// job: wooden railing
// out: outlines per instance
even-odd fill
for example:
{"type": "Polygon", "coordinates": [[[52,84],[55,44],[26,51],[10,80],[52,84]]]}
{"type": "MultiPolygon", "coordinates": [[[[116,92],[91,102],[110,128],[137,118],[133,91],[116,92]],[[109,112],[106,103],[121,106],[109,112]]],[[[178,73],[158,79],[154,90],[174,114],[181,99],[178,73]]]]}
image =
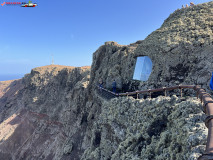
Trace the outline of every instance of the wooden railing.
{"type": "Polygon", "coordinates": [[[182,90],[185,89],[193,89],[196,93],[197,98],[199,98],[200,99],[203,106],[203,110],[204,112],[207,116],[205,120],[205,124],[208,129],[208,135],[207,140],[205,153],[202,153],[204,154],[197,159],[200,160],[213,160],[213,100],[210,94],[205,91],[205,89],[203,89],[199,86],[191,85],[182,85],[171,87],[165,87],[157,89],[151,89],[140,91],[129,92],[123,93],[115,93],[108,90],[97,85],[96,86],[99,90],[102,96],[107,95],[108,95],[108,98],[107,99],[123,96],[129,96],[136,95],[137,99],[139,98],[139,94],[149,94],[149,95],[151,99],[151,94],[155,92],[161,92],[163,91],[165,96],[167,95],[167,91],[178,89],[180,90],[180,94],[182,98],[182,90]]]}

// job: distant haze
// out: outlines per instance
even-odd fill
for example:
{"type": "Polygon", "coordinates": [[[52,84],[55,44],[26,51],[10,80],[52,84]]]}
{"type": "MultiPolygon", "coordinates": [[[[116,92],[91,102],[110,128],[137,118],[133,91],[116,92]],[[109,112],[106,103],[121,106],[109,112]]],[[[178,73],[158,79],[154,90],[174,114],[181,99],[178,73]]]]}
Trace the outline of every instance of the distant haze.
{"type": "Polygon", "coordinates": [[[25,74],[10,74],[12,75],[9,74],[7,75],[0,75],[0,81],[2,81],[13,80],[22,78],[24,75],[25,74]]]}

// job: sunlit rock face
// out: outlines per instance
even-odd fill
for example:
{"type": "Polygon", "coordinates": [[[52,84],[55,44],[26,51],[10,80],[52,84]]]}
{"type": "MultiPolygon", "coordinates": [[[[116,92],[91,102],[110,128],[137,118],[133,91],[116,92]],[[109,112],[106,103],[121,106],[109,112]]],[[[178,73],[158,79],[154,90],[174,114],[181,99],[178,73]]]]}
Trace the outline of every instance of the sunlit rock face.
{"type": "Polygon", "coordinates": [[[168,86],[182,84],[193,84],[200,85],[210,91],[208,87],[213,69],[213,25],[213,2],[208,2],[210,3],[201,4],[191,7],[177,10],[168,17],[160,28],[155,31],[146,38],[137,48],[135,52],[135,56],[140,56],[145,55],[150,57],[153,63],[153,69],[149,79],[147,82],[141,83],[141,88],[143,89],[148,87],[155,88],[161,86],[168,86]]]}
{"type": "Polygon", "coordinates": [[[85,118],[87,107],[90,109],[91,103],[87,102],[87,88],[89,81],[90,67],[71,67],[65,66],[51,65],[33,69],[30,74],[27,74],[23,79],[6,84],[0,85],[5,94],[0,99],[0,159],[9,160],[14,159],[18,160],[25,159],[41,159],[45,160],[60,159],[79,159],[85,149],[82,145],[85,134],[87,128],[84,121],[88,121],[85,118]],[[72,151],[73,155],[69,155],[72,151]]]}
{"type": "Polygon", "coordinates": [[[0,155],[1,159],[7,160],[16,159],[26,159],[41,158],[45,159],[46,158],[53,159],[54,157],[59,156],[57,152],[58,149],[62,148],[64,141],[65,143],[66,135],[63,131],[63,125],[59,122],[51,120],[48,116],[49,115],[28,111],[23,109],[18,112],[14,114],[0,124],[0,155]]]}
{"type": "Polygon", "coordinates": [[[117,87],[121,89],[124,83],[127,83],[131,78],[129,77],[133,77],[134,67],[136,60],[133,53],[136,48],[140,42],[139,40],[138,42],[133,44],[127,45],[120,45],[115,42],[106,42],[105,45],[101,46],[93,55],[93,61],[91,69],[91,71],[92,69],[90,82],[93,84],[97,84],[100,78],[103,80],[104,86],[104,87],[108,88],[112,88],[112,83],[114,79],[117,83],[117,87]]]}
{"type": "Polygon", "coordinates": [[[130,97],[126,97],[109,100],[104,99],[97,91],[94,85],[98,83],[101,77],[104,87],[111,89],[113,80],[117,82],[118,91],[154,88],[179,84],[200,84],[206,88],[213,69],[212,62],[212,9],[213,1],[185,9],[178,10],[171,14],[160,29],[156,30],[144,40],[128,45],[120,45],[115,42],[107,42],[94,53],[92,67],[72,67],[52,65],[34,69],[22,79],[8,84],[0,84],[0,159],[9,160],[37,159],[48,160],[101,160],[151,159],[168,160],[174,159],[181,160],[195,160],[204,151],[205,147],[207,132],[203,122],[205,118],[201,108],[201,103],[195,98],[179,98],[175,96],[169,97],[158,97],[154,99],[137,100],[130,97]],[[149,56],[152,62],[152,71],[147,82],[132,81],[137,56],[149,56]]]}
{"type": "Polygon", "coordinates": [[[142,89],[164,87],[174,85],[185,84],[200,85],[210,91],[208,85],[210,81],[212,70],[213,72],[213,58],[212,54],[213,48],[213,28],[212,24],[213,14],[213,2],[209,2],[191,7],[177,10],[168,17],[159,29],[150,34],[145,40],[137,42],[133,44],[124,46],[120,45],[115,42],[109,42],[99,48],[93,55],[92,76],[95,79],[91,79],[92,82],[97,83],[99,78],[102,78],[106,87],[110,89],[113,79],[117,80],[119,88],[125,87],[126,83],[132,84],[132,90],[137,89],[142,89]],[[147,82],[142,82],[132,81],[136,60],[138,56],[148,56],[152,62],[152,72],[147,82]]]}
{"type": "Polygon", "coordinates": [[[74,159],[78,160],[123,159],[141,159],[145,158],[168,159],[195,159],[204,151],[207,132],[203,122],[205,117],[201,109],[201,104],[196,98],[188,99],[182,99],[175,96],[171,97],[159,97],[155,99],[137,100],[125,97],[108,101],[104,99],[95,91],[94,87],[89,87],[90,72],[90,68],[86,67],[78,68],[55,66],[47,66],[34,69],[22,79],[22,87],[17,94],[13,95],[13,99],[7,99],[5,103],[1,105],[0,118],[0,157],[5,160],[39,159],[48,160],[52,159],[63,160],[67,160],[74,159]]]}
{"type": "Polygon", "coordinates": [[[23,87],[23,84],[21,79],[17,80],[3,81],[0,82],[0,111],[2,110],[1,106],[7,105],[7,101],[13,101],[19,92],[23,87]]]}

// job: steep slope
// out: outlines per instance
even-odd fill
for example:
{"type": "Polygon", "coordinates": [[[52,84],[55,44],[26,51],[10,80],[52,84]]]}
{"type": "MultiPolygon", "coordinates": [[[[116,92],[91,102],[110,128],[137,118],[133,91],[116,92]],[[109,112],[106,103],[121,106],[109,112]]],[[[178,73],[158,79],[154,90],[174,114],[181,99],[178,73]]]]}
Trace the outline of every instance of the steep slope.
{"type": "Polygon", "coordinates": [[[8,89],[9,85],[15,80],[12,80],[8,81],[1,81],[0,84],[0,98],[6,93],[4,92],[8,92],[7,91],[9,88],[8,89]]]}
{"type": "Polygon", "coordinates": [[[203,121],[205,117],[202,111],[200,102],[195,98],[159,97],[154,99],[138,100],[126,97],[109,100],[104,99],[95,87],[101,77],[106,88],[111,88],[112,79],[116,79],[119,89],[128,90],[155,88],[163,86],[169,86],[182,83],[193,84],[199,84],[208,89],[207,84],[210,78],[207,73],[213,69],[211,65],[212,61],[211,55],[212,49],[212,10],[213,2],[209,2],[186,9],[176,10],[165,22],[161,28],[151,34],[144,40],[128,45],[120,45],[115,42],[107,42],[94,53],[92,67],[72,67],[51,65],[34,69],[21,80],[15,81],[15,85],[10,85],[9,90],[3,89],[4,94],[0,99],[0,158],[18,160],[24,159],[61,160],[81,160],[138,159],[160,159],[194,160],[204,151],[207,133],[203,121]],[[153,62],[153,71],[147,83],[132,80],[136,58],[136,56],[150,56],[153,62]]]}
{"type": "Polygon", "coordinates": [[[148,56],[152,59],[153,65],[153,70],[148,81],[142,84],[141,83],[142,88],[152,85],[153,87],[160,86],[165,86],[177,84],[193,84],[200,85],[208,91],[210,92],[208,85],[210,81],[211,75],[213,68],[213,59],[212,55],[213,45],[213,1],[208,3],[200,4],[195,6],[183,9],[178,10],[171,14],[165,21],[162,26],[147,37],[139,46],[135,52],[135,56],[140,56],[144,55],[148,56]]]}
{"type": "Polygon", "coordinates": [[[205,116],[201,108],[201,103],[195,98],[182,99],[175,96],[170,97],[159,97],[154,99],[138,100],[131,98],[120,98],[114,99],[109,102],[104,102],[101,115],[93,128],[93,142],[89,148],[85,152],[81,160],[101,160],[99,159],[108,160],[108,159],[115,160],[121,159],[124,160],[146,160],[169,160],[173,159],[180,160],[196,160],[204,150],[207,136],[207,130],[203,122],[205,116]]]}
{"type": "Polygon", "coordinates": [[[88,84],[90,69],[90,67],[84,67],[80,68],[70,67],[52,65],[50,66],[40,67],[32,70],[30,74],[27,75],[21,80],[24,87],[19,90],[17,94],[13,96],[13,100],[9,99],[8,98],[4,104],[0,106],[1,129],[0,138],[0,157],[6,159],[62,159],[60,158],[67,159],[66,154],[72,150],[77,153],[73,157],[78,159],[82,152],[81,145],[76,143],[75,146],[71,146],[72,142],[70,141],[79,141],[78,136],[83,137],[83,135],[78,135],[86,128],[81,126],[81,125],[86,104],[87,94],[86,89],[88,84]],[[69,141],[71,144],[66,145],[69,141]]]}
{"type": "Polygon", "coordinates": [[[49,120],[51,119],[47,115],[39,113],[29,111],[22,109],[21,111],[13,115],[3,122],[0,126],[1,131],[0,134],[0,151],[1,149],[0,155],[1,159],[7,160],[16,159],[36,159],[40,158],[45,159],[52,159],[60,155],[60,151],[59,149],[63,147],[63,144],[67,136],[63,131],[63,125],[59,122],[49,120]]]}
{"type": "Polygon", "coordinates": [[[20,80],[3,81],[0,82],[0,106],[2,106],[6,105],[6,102],[13,101],[14,96],[15,97],[19,90],[21,90],[23,87],[22,80],[18,79],[20,80]]]}
{"type": "MultiPolygon", "coordinates": [[[[208,86],[211,77],[213,60],[212,58],[213,44],[213,2],[200,4],[193,7],[177,10],[169,16],[161,27],[149,35],[145,40],[136,42],[136,43],[124,46],[120,45],[115,42],[107,42],[96,51],[93,55],[93,62],[91,70],[90,88],[95,96],[96,91],[93,86],[98,83],[100,78],[102,79],[105,87],[111,89],[113,79],[115,79],[120,89],[125,90],[150,89],[154,88],[184,84],[200,85],[212,94],[208,86]],[[139,56],[149,56],[153,63],[153,69],[149,79],[145,82],[141,82],[132,80],[136,59],[139,56]]],[[[163,104],[154,108],[153,103],[148,105],[144,103],[139,106],[133,104],[140,103],[131,99],[131,103],[119,99],[112,102],[108,102],[102,99],[102,113],[93,129],[93,136],[90,147],[86,150],[82,159],[151,159],[197,159],[202,152],[204,152],[206,137],[206,131],[202,122],[204,115],[197,105],[200,102],[193,99],[191,105],[185,102],[179,104],[180,99],[176,101],[175,106],[179,106],[177,110],[172,110],[164,114],[165,109],[163,104]],[[165,129],[157,135],[144,137],[143,135],[147,135],[147,127],[152,126],[155,132],[158,125],[165,129]],[[166,123],[161,123],[161,116],[157,113],[162,113],[165,117],[169,119],[166,123]],[[135,128],[141,128],[136,131],[136,129],[127,136],[124,133],[129,131],[132,126],[135,128]],[[176,115],[177,120],[181,125],[174,123],[171,115],[176,115]],[[153,127],[152,115],[159,118],[153,127]],[[163,107],[160,112],[157,107],[163,107]],[[140,107],[143,113],[138,113],[140,107]],[[145,121],[143,117],[150,117],[145,121]],[[178,134],[184,136],[184,138],[179,137],[178,134]],[[132,119],[128,124],[128,118],[132,119]],[[139,117],[135,113],[141,114],[139,117]],[[196,124],[191,122],[195,120],[196,124]],[[159,148],[162,144],[163,148],[159,148]]],[[[191,95],[195,95],[194,91],[184,90],[185,94],[191,95]]],[[[173,108],[171,101],[169,106],[173,108]]],[[[152,101],[159,101],[159,99],[155,99],[152,101]]]]}
{"type": "Polygon", "coordinates": [[[135,60],[133,53],[136,48],[141,41],[136,42],[136,43],[128,45],[120,45],[115,42],[106,42],[105,45],[101,46],[93,55],[93,59],[91,77],[90,82],[94,84],[95,83],[97,83],[100,78],[104,80],[104,85],[108,88],[110,88],[113,81],[115,79],[117,83],[118,88],[122,88],[122,85],[130,80],[133,75],[135,60]]]}
{"type": "Polygon", "coordinates": [[[213,59],[212,55],[213,45],[213,2],[199,4],[192,7],[177,10],[168,17],[159,29],[150,34],[145,40],[136,42],[136,43],[125,46],[120,45],[115,42],[109,42],[99,48],[93,55],[93,59],[91,79],[91,83],[97,83],[100,77],[102,78],[106,87],[111,88],[112,81],[115,79],[119,88],[125,88],[127,83],[131,90],[164,87],[173,85],[186,84],[200,85],[209,92],[211,92],[208,87],[213,69],[213,59]],[[139,56],[149,56],[153,64],[152,72],[147,82],[132,81],[136,59],[139,56]]]}

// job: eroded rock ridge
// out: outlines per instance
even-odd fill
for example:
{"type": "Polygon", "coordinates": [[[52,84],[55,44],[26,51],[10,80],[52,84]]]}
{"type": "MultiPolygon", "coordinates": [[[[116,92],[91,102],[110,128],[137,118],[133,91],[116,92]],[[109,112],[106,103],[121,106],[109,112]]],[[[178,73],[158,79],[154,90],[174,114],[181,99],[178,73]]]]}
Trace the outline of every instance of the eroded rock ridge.
{"type": "Polygon", "coordinates": [[[186,97],[186,95],[196,95],[193,93],[184,91],[184,99],[176,96],[166,97],[161,96],[151,99],[143,99],[137,100],[130,97],[118,98],[107,100],[102,97],[95,87],[101,77],[104,87],[110,89],[113,79],[117,82],[118,91],[128,91],[140,89],[148,89],[183,84],[200,85],[212,93],[208,87],[209,82],[213,68],[213,59],[212,55],[213,47],[213,1],[185,9],[177,10],[168,17],[160,28],[149,35],[145,40],[127,45],[120,45],[115,42],[107,42],[93,54],[93,62],[91,67],[72,67],[52,65],[34,69],[22,79],[7,83],[0,83],[0,158],[6,160],[36,159],[49,160],[113,160],[140,159],[149,160],[154,159],[163,160],[167,159],[188,160],[194,160],[204,152],[207,135],[207,130],[203,122],[205,118],[200,101],[193,97],[186,97]],[[137,56],[149,56],[153,63],[153,69],[148,81],[142,82],[132,80],[136,60],[137,56]]]}

